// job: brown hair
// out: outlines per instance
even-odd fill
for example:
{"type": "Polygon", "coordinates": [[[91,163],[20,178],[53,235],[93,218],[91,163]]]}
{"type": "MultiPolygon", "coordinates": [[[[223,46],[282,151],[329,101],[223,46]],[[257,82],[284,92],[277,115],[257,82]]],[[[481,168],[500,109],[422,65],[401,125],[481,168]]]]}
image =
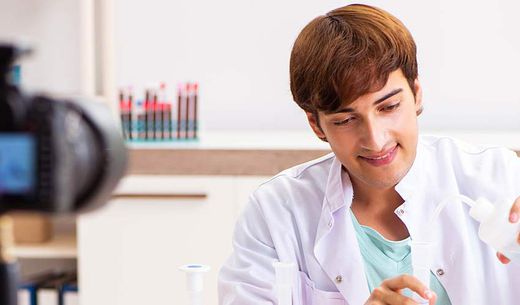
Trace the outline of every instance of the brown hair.
{"type": "Polygon", "coordinates": [[[414,82],[417,77],[416,45],[410,33],[398,19],[385,11],[374,7],[358,4],[353,4],[333,10],[324,16],[320,16],[311,21],[301,32],[294,43],[290,60],[290,84],[293,97],[296,103],[303,109],[316,115],[318,111],[333,112],[338,109],[344,103],[350,103],[365,94],[379,90],[385,85],[391,72],[400,68],[414,93],[414,82]]]}

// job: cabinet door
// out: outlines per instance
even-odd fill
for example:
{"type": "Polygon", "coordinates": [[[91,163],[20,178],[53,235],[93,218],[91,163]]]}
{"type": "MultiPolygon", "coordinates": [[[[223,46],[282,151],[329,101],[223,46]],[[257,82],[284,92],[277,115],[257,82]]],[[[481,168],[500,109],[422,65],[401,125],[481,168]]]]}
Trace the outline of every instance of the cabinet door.
{"type": "Polygon", "coordinates": [[[233,177],[145,176],[131,176],[124,179],[116,192],[120,197],[113,200],[102,209],[79,217],[78,222],[78,262],[81,305],[98,305],[189,304],[185,282],[185,275],[176,268],[181,265],[189,263],[198,263],[210,265],[212,269],[205,277],[205,305],[217,304],[217,274],[220,267],[231,252],[231,239],[237,208],[234,194],[235,190],[233,177]]]}

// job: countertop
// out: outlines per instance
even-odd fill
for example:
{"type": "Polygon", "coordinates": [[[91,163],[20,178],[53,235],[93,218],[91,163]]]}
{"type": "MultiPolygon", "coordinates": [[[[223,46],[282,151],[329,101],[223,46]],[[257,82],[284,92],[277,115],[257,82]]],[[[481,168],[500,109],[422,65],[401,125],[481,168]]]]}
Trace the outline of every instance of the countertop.
{"type": "MultiPolygon", "coordinates": [[[[129,163],[128,174],[181,175],[244,175],[267,176],[273,175],[287,168],[322,156],[330,152],[328,144],[320,140],[310,131],[289,131],[267,132],[262,131],[202,132],[200,139],[174,142],[138,143],[128,143],[129,151],[129,163]]],[[[428,130],[420,133],[424,135],[439,135],[453,137],[474,144],[505,146],[520,153],[520,132],[502,131],[480,131],[428,130]]]]}

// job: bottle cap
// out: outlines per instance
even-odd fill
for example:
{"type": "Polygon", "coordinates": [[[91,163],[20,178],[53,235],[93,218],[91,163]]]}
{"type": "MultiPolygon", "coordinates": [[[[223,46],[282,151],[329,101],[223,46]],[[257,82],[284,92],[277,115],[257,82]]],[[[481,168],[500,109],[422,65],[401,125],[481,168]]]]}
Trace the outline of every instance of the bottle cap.
{"type": "Polygon", "coordinates": [[[187,287],[188,291],[193,292],[201,292],[203,289],[203,275],[210,270],[209,266],[198,264],[188,264],[179,267],[179,271],[180,270],[186,273],[187,281],[187,287]]]}
{"type": "Polygon", "coordinates": [[[470,210],[469,213],[471,217],[480,222],[484,221],[493,214],[495,208],[492,203],[487,200],[484,198],[478,198],[473,206],[470,210]]]}

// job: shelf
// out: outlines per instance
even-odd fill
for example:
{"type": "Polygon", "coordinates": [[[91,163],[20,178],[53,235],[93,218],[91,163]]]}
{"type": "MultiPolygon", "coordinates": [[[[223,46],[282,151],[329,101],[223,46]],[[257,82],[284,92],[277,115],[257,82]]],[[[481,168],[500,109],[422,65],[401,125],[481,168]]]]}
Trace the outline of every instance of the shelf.
{"type": "MultiPolygon", "coordinates": [[[[309,128],[308,130],[290,131],[255,131],[251,130],[241,131],[199,131],[199,140],[182,140],[170,142],[153,141],[147,142],[143,141],[139,142],[128,142],[127,147],[131,149],[148,150],[160,149],[169,150],[184,150],[188,151],[201,150],[220,150],[261,151],[268,150],[275,151],[330,150],[329,144],[318,139],[309,128]]],[[[520,130],[448,130],[418,129],[421,135],[447,136],[456,138],[466,142],[481,145],[497,145],[507,147],[514,150],[520,150],[520,130]]]]}
{"type": "Polygon", "coordinates": [[[18,258],[44,258],[48,259],[53,258],[76,258],[77,256],[76,237],[72,235],[58,235],[51,240],[45,243],[23,244],[16,245],[13,251],[15,256],[18,258]]]}

